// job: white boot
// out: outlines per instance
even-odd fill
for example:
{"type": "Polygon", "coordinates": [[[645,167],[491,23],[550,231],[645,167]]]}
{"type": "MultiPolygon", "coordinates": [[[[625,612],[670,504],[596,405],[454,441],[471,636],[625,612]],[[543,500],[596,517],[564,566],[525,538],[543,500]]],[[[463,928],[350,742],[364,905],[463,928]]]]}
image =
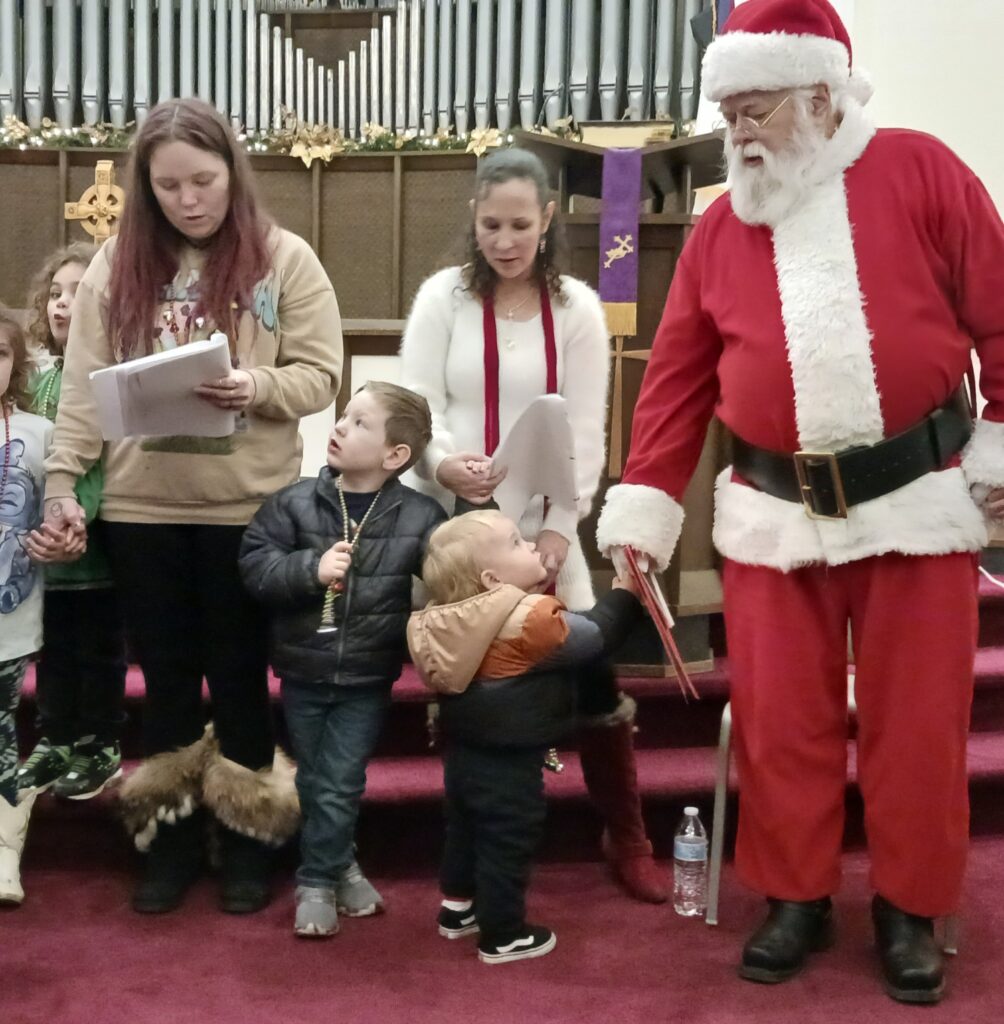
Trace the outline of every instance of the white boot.
{"type": "Polygon", "coordinates": [[[4,798],[0,797],[0,903],[20,904],[24,898],[24,893],[20,879],[20,860],[27,832],[29,818],[38,790],[27,790],[19,793],[19,804],[15,807],[10,805],[4,798]]]}

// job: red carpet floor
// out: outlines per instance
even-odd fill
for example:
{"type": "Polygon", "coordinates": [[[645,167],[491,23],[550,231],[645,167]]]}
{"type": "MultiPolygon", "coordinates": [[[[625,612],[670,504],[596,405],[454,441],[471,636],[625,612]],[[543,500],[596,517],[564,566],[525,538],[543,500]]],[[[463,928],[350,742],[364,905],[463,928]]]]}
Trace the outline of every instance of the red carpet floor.
{"type": "Polygon", "coordinates": [[[218,913],[211,881],[200,883],[181,912],[161,918],[141,918],[128,910],[129,876],[121,870],[102,875],[88,869],[24,869],[28,899],[22,908],[0,914],[0,1021],[4,1024],[370,1024],[653,1024],[893,1023],[910,1020],[998,1024],[1004,1016],[1004,838],[975,841],[968,878],[961,955],[950,962],[950,993],[938,1008],[909,1008],[892,1003],[880,990],[871,943],[865,856],[847,855],[845,883],[838,900],[840,935],[836,949],[818,956],[803,976],[783,986],[763,987],[740,981],[733,970],[741,943],[762,912],[760,902],[726,879],[720,928],[676,917],[670,908],[640,906],[618,896],[598,864],[546,865],[538,870],[531,898],[532,917],[553,927],[560,938],[555,952],[539,961],[489,967],[478,964],[470,940],[447,942],[435,934],[436,891],[432,879],[373,879],[382,887],[389,909],[381,918],[346,921],[338,938],[313,944],[291,935],[291,886],[286,884],[268,911],[242,919],[218,913]]]}

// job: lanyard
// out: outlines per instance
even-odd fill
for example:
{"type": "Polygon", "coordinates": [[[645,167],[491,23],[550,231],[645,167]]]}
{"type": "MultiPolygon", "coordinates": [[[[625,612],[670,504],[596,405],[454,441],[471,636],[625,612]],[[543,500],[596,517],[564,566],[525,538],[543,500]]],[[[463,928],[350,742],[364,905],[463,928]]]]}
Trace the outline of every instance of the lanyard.
{"type": "MultiPolygon", "coordinates": [[[[486,455],[491,456],[500,443],[499,395],[499,357],[497,327],[494,303],[492,297],[486,297],[483,301],[484,364],[485,389],[484,450],[486,455]]],[[[546,285],[540,289],[541,312],[545,341],[546,377],[546,394],[557,393],[557,359],[554,326],[550,297],[546,285]]]]}

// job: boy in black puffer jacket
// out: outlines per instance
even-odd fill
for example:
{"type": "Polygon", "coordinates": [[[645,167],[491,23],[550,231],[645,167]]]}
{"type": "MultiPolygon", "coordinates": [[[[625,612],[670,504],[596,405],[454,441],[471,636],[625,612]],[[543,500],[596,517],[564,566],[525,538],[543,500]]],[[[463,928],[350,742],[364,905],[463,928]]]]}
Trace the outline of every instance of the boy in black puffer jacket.
{"type": "Polygon", "coordinates": [[[268,499],[244,532],[239,567],[248,591],[269,607],[271,662],[281,681],[284,710],[298,766],[296,780],[302,810],[301,865],[297,873],[295,933],[319,938],[337,933],[339,911],[356,917],[381,911],[381,897],[360,872],[353,855],[354,831],[365,783],[367,762],[375,745],[406,653],[405,628],[411,608],[412,577],[419,574],[429,534],[447,517],[438,503],[402,484],[398,477],[422,455],[431,435],[431,416],[425,399],[393,384],[369,382],[353,396],[330,436],[327,463],[317,478],[289,486],[268,499]]]}
{"type": "Polygon", "coordinates": [[[545,813],[542,771],[546,750],[574,728],[580,694],[572,668],[586,665],[617,647],[641,615],[641,605],[631,590],[621,581],[588,612],[570,613],[556,598],[530,592],[539,587],[547,575],[533,544],[523,540],[516,525],[496,510],[469,512],[443,525],[431,536],[423,573],[432,602],[424,611],[411,615],[407,636],[415,665],[427,686],[441,694],[439,723],[446,742],[444,759],[447,829],[440,881],[444,897],[439,916],[439,934],[451,939],[479,931],[478,956],[483,963],[494,964],[543,956],[556,945],[551,930],[525,922],[525,895],[533,855],[541,834],[545,813]]]}

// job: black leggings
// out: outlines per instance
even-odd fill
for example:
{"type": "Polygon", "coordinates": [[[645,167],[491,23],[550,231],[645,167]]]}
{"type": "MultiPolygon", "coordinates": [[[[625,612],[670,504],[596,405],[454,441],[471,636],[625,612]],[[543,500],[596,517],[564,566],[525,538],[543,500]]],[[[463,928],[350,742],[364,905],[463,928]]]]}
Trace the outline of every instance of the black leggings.
{"type": "Polygon", "coordinates": [[[126,668],[121,615],[116,590],[108,586],[103,588],[72,590],[46,589],[43,609],[44,645],[36,669],[36,694],[39,732],[56,745],[70,745],[91,735],[97,745],[108,746],[118,741],[123,723],[123,702],[126,668]]]}
{"type": "Polygon", "coordinates": [[[190,745],[202,735],[205,717],[202,702],[203,677],[208,683],[216,734],[224,756],[254,770],[272,763],[273,736],[267,679],[267,643],[265,615],[243,588],[236,562],[244,526],[108,523],[105,536],[130,640],[146,681],[144,728],[146,756],[190,745]]]}

